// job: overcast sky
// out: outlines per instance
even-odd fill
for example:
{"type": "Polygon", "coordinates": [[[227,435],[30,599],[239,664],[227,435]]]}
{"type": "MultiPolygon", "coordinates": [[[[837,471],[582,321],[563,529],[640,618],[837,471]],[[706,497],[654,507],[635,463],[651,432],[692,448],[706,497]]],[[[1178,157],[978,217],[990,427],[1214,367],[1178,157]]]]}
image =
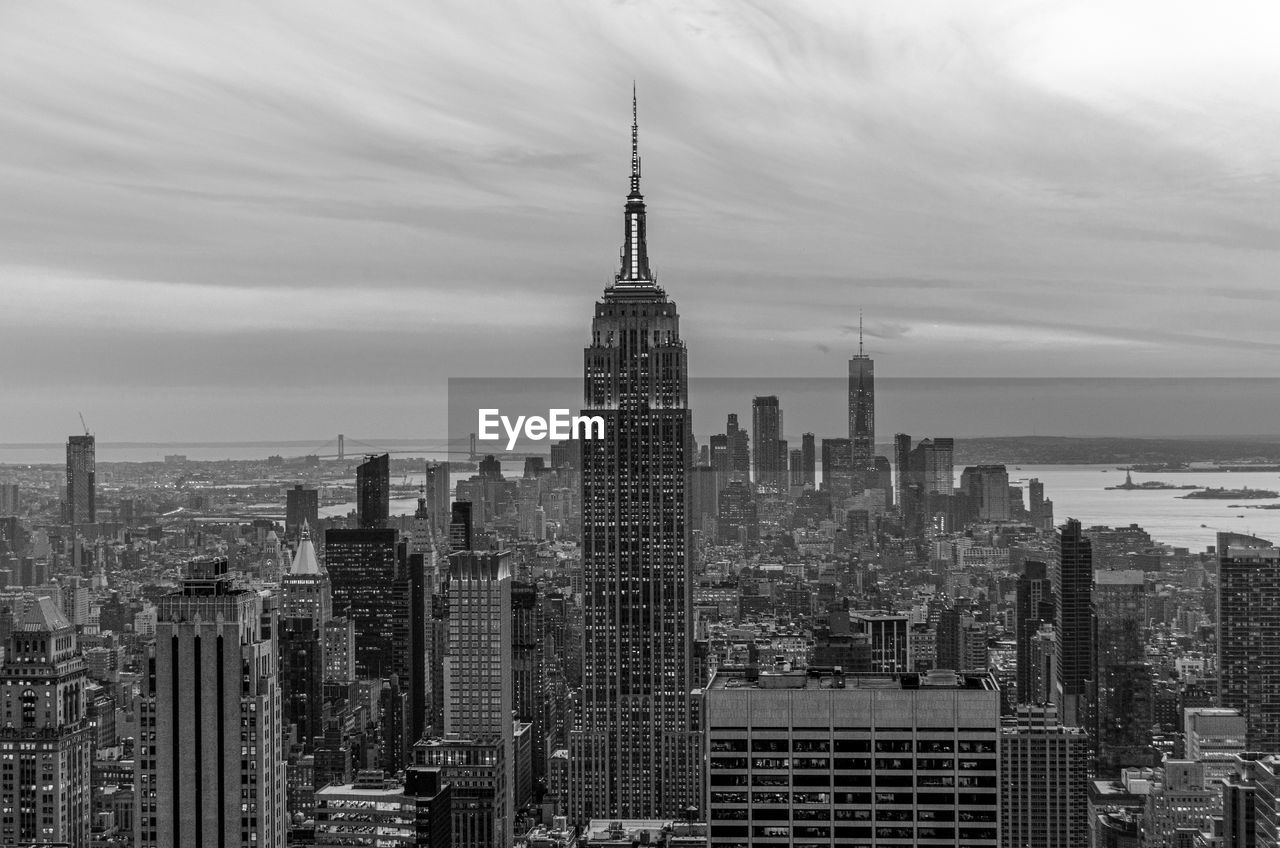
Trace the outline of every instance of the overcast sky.
{"type": "Polygon", "coordinates": [[[841,375],[855,346],[858,309],[865,309],[868,347],[882,376],[1276,376],[1280,362],[1280,192],[1280,12],[1273,3],[759,2],[237,2],[61,3],[0,3],[0,442],[61,440],[83,411],[101,440],[285,438],[336,433],[414,437],[436,426],[446,376],[578,375],[594,301],[616,268],[628,171],[631,81],[637,81],[652,264],[679,308],[696,376],[841,375]]]}

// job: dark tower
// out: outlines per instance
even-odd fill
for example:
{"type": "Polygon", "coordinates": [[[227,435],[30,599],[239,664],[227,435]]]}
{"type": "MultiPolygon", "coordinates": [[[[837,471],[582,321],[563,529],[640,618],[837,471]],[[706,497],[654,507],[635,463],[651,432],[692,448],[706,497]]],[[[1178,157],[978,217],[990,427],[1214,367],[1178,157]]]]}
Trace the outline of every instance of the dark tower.
{"type": "Polygon", "coordinates": [[[691,606],[686,491],[691,452],[686,353],[676,308],[651,273],[646,248],[645,205],[641,193],[636,121],[633,113],[631,181],[624,214],[625,226],[620,270],[595,307],[591,341],[584,351],[584,415],[599,415],[605,420],[605,438],[582,441],[582,556],[584,575],[584,661],[580,727],[571,734],[570,819],[580,824],[590,817],[641,818],[675,815],[701,795],[695,760],[700,750],[691,731],[691,606]]]}
{"type": "Polygon", "coordinates": [[[390,475],[388,453],[378,456],[370,455],[366,457],[366,461],[357,467],[357,512],[360,529],[380,529],[385,527],[389,516],[390,475]]]}
{"type": "Polygon", "coordinates": [[[90,524],[96,522],[96,456],[95,437],[87,433],[82,436],[75,435],[68,437],[66,449],[66,522],[71,525],[90,524]]]}
{"type": "Polygon", "coordinates": [[[1034,704],[1038,700],[1033,693],[1039,692],[1039,687],[1034,684],[1041,670],[1033,667],[1032,641],[1039,630],[1041,622],[1053,622],[1055,618],[1052,597],[1052,586],[1046,562],[1027,561],[1017,583],[1016,602],[1017,700],[1023,704],[1034,704]]]}
{"type": "Polygon", "coordinates": [[[815,437],[813,433],[803,433],[801,450],[802,455],[803,483],[811,486],[816,485],[816,462],[815,437]]]}
{"type": "Polygon", "coordinates": [[[1239,709],[1247,722],[1247,746],[1252,751],[1280,751],[1280,638],[1280,550],[1269,541],[1241,534],[1219,532],[1217,539],[1219,562],[1218,600],[1218,641],[1221,706],[1239,709]]]}
{"type": "Polygon", "coordinates": [[[785,476],[779,473],[786,469],[786,457],[782,447],[783,414],[777,396],[760,396],[753,399],[752,410],[753,444],[753,477],[756,489],[773,492],[784,492],[786,488],[785,476]]]}
{"type": "Polygon", "coordinates": [[[1095,659],[1095,621],[1092,597],[1093,577],[1092,544],[1084,535],[1079,520],[1069,519],[1059,529],[1060,558],[1053,575],[1053,589],[1056,608],[1058,636],[1058,675],[1056,700],[1062,708],[1065,726],[1092,727],[1091,714],[1095,659]]]}

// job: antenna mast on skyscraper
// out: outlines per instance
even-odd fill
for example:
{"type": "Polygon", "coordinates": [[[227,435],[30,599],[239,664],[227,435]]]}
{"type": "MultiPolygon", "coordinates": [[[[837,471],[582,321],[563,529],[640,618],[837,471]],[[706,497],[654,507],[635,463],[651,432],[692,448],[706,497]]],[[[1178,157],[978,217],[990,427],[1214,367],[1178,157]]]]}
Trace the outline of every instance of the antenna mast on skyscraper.
{"type": "Polygon", "coordinates": [[[641,165],[638,150],[638,112],[636,84],[633,79],[633,113],[632,136],[632,192],[638,192],[641,173],[641,165]]]}
{"type": "Polygon", "coordinates": [[[859,314],[859,356],[864,356],[863,345],[863,311],[860,307],[859,314]]]}

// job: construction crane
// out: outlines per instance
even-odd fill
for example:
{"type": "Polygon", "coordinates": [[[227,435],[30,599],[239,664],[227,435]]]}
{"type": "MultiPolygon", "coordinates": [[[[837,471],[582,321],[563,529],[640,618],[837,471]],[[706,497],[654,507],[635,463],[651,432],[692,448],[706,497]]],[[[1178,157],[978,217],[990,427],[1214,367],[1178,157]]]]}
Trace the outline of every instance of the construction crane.
{"type": "Polygon", "coordinates": [[[90,433],[89,428],[88,428],[84,418],[82,412],[78,413],[84,431],[84,435],[89,437],[90,433]]]}

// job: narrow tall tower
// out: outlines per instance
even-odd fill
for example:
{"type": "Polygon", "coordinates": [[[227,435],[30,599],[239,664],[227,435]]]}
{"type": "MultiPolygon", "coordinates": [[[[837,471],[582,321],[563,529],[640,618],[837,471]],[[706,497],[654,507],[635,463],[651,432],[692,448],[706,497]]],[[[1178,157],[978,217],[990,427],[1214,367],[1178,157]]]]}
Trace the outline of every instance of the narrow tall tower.
{"type": "Polygon", "coordinates": [[[1238,709],[1246,719],[1249,751],[1280,751],[1280,638],[1280,549],[1269,541],[1241,534],[1223,532],[1217,535],[1219,563],[1218,600],[1218,644],[1221,706],[1238,709]]]}
{"type": "Polygon", "coordinates": [[[848,397],[848,429],[853,455],[854,474],[865,478],[867,470],[873,467],[875,454],[874,365],[872,358],[864,353],[862,319],[861,312],[859,318],[859,352],[849,360],[848,397]]]}
{"type": "Polygon", "coordinates": [[[1095,702],[1096,621],[1093,600],[1093,562],[1091,540],[1083,534],[1080,521],[1069,518],[1058,530],[1059,560],[1052,576],[1058,638],[1058,674],[1055,701],[1060,707],[1066,725],[1093,729],[1092,712],[1095,702]]]}
{"type": "Polygon", "coordinates": [[[87,433],[68,437],[66,449],[66,522],[71,525],[90,524],[96,522],[96,454],[95,437],[87,433]]]}
{"type": "Polygon", "coordinates": [[[460,551],[449,558],[447,642],[443,662],[445,681],[444,736],[421,741],[414,749],[420,763],[442,768],[445,779],[453,784],[452,807],[453,845],[462,848],[487,848],[511,845],[516,787],[514,781],[512,654],[512,582],[509,552],[460,551]]]}
{"type": "Polygon", "coordinates": [[[676,308],[650,272],[633,98],[632,167],[619,272],[596,306],[591,341],[584,351],[584,413],[605,419],[605,438],[582,441],[582,534],[585,606],[583,688],[580,722],[571,739],[570,817],[579,823],[590,817],[643,818],[674,815],[681,807],[697,803],[696,742],[690,730],[691,644],[686,475],[690,460],[690,413],[687,402],[687,360],[676,308]]]}

